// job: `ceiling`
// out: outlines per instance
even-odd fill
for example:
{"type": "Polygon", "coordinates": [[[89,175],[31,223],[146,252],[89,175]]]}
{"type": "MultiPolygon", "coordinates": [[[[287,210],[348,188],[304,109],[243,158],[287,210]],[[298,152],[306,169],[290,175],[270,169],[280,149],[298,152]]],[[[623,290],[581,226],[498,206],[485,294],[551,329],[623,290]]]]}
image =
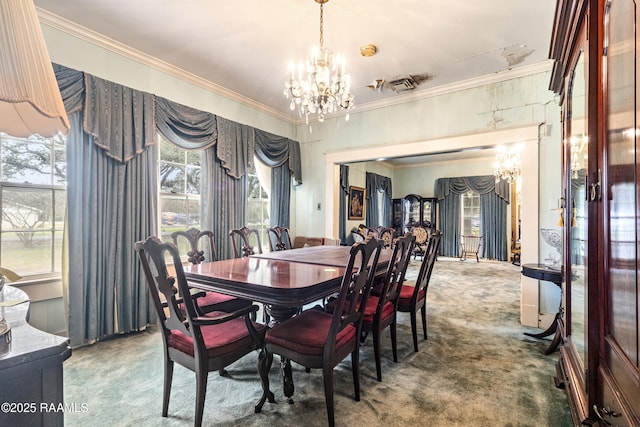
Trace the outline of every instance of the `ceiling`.
{"type": "MultiPolygon", "coordinates": [[[[547,62],[556,0],[550,0],[392,0],[332,0],[324,5],[324,46],[345,56],[348,71],[352,77],[352,91],[355,97],[355,108],[361,110],[398,102],[445,85],[547,62]],[[421,82],[411,91],[397,93],[387,83],[407,75],[421,82]],[[374,56],[362,57],[359,46],[374,43],[378,50],[374,56]],[[378,79],[387,81],[380,91],[366,87],[378,79]]],[[[211,83],[223,93],[295,123],[301,121],[296,112],[292,112],[283,91],[291,62],[303,59],[313,45],[319,45],[319,5],[313,0],[236,0],[230,1],[196,0],[34,0],[41,20],[55,21],[57,26],[69,27],[110,43],[120,43],[133,49],[138,55],[149,56],[211,83]]]]}

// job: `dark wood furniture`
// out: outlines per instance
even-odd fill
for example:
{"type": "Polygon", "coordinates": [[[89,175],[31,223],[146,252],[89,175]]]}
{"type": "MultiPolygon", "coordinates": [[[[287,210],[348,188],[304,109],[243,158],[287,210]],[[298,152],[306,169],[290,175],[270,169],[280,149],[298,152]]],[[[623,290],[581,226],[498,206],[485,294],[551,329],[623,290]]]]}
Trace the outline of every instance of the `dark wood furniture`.
{"type": "Polygon", "coordinates": [[[417,256],[420,256],[423,260],[426,253],[429,236],[429,232],[423,226],[417,226],[412,229],[412,234],[415,238],[415,242],[413,254],[415,260],[417,256]]]}
{"type": "MultiPolygon", "coordinates": [[[[322,299],[339,291],[349,257],[351,246],[329,246],[317,246],[260,254],[249,257],[231,259],[185,267],[185,274],[191,285],[203,290],[220,292],[262,303],[275,325],[296,315],[302,306],[322,299]]],[[[283,360],[283,385],[286,397],[293,396],[293,385],[288,361],[283,360]]],[[[391,250],[383,249],[378,260],[378,272],[384,271],[389,261],[391,250]]]]}
{"type": "MultiPolygon", "coordinates": [[[[171,243],[162,243],[157,237],[150,237],[146,241],[136,242],[135,248],[143,269],[151,296],[159,318],[162,331],[164,362],[164,379],[162,416],[167,418],[173,373],[174,363],[180,364],[196,374],[195,426],[199,427],[202,422],[208,375],[209,371],[223,371],[225,367],[262,346],[266,326],[252,321],[251,317],[259,308],[254,305],[232,312],[213,312],[204,316],[191,296],[177,247],[171,243]],[[166,256],[173,261],[172,272],[167,271],[166,256]]],[[[266,396],[273,402],[273,394],[266,396]]]]}
{"type": "Polygon", "coordinates": [[[393,199],[392,203],[393,227],[396,231],[396,235],[401,235],[407,232],[411,232],[414,226],[422,226],[431,233],[437,228],[436,224],[437,212],[437,198],[430,197],[426,198],[415,194],[410,194],[401,199],[393,199]]]}
{"type": "MultiPolygon", "coordinates": [[[[0,301],[27,301],[20,304],[0,308],[0,317],[4,318],[10,327],[11,340],[8,352],[0,355],[0,402],[4,405],[0,414],[0,426],[64,426],[64,411],[59,409],[64,404],[63,389],[63,363],[72,353],[68,339],[41,331],[28,324],[29,310],[28,295],[23,291],[13,286],[4,286],[0,296],[0,301]]],[[[77,402],[77,410],[85,410],[80,406],[81,402],[77,402]]]]}
{"type": "MultiPolygon", "coordinates": [[[[325,265],[266,258],[244,257],[184,267],[186,277],[193,286],[203,290],[216,291],[265,304],[265,309],[276,322],[288,319],[296,313],[299,307],[318,300],[339,290],[340,283],[346,264],[342,267],[337,266],[329,268],[325,265]]],[[[293,250],[276,252],[270,254],[285,254],[311,248],[302,248],[293,250]]],[[[325,248],[323,245],[314,248],[325,248]]]]}
{"type": "Polygon", "coordinates": [[[391,338],[393,361],[397,362],[396,316],[398,303],[406,272],[412,252],[415,238],[408,234],[397,239],[393,249],[393,253],[387,267],[387,271],[382,280],[382,286],[379,293],[372,294],[367,300],[363,315],[361,343],[365,340],[368,333],[372,333],[377,380],[382,382],[381,361],[381,336],[384,329],[389,328],[391,338]]]}
{"type": "Polygon", "coordinates": [[[231,240],[234,253],[234,257],[238,258],[241,257],[246,257],[258,253],[262,253],[262,248],[259,233],[257,229],[250,229],[244,226],[239,229],[234,229],[230,230],[229,235],[231,240]]]}
{"type": "MultiPolygon", "coordinates": [[[[201,231],[195,228],[191,228],[185,231],[175,231],[171,235],[174,244],[179,247],[182,240],[186,241],[187,247],[189,248],[187,252],[188,260],[192,264],[199,264],[207,260],[212,261],[216,261],[213,232],[206,230],[201,231]],[[201,249],[200,242],[205,240],[206,244],[205,249],[201,249]],[[206,250],[209,256],[205,257],[205,250],[206,250]]],[[[215,292],[205,292],[197,298],[197,304],[203,312],[218,311],[235,311],[252,305],[251,301],[215,292]]]]}
{"type": "MultiPolygon", "coordinates": [[[[322,246],[315,246],[303,248],[297,248],[289,251],[273,252],[254,255],[250,257],[268,260],[276,260],[336,267],[344,267],[349,259],[351,247],[347,246],[324,245],[322,246]]],[[[383,271],[387,266],[393,250],[384,247],[381,252],[378,264],[378,272],[383,271]]]]}
{"type": "Polygon", "coordinates": [[[413,286],[407,284],[403,284],[400,293],[397,310],[401,312],[408,312],[410,315],[414,347],[414,351],[418,352],[417,325],[417,313],[420,309],[421,314],[424,339],[427,340],[426,297],[432,271],[434,267],[441,238],[441,232],[437,231],[429,237],[426,253],[423,258],[419,272],[416,281],[413,286]]]}
{"type": "MultiPolygon", "coordinates": [[[[524,276],[539,280],[552,282],[562,289],[562,285],[563,275],[561,270],[542,264],[524,264],[520,273],[524,276]]],[[[543,353],[547,355],[552,353],[557,350],[558,346],[562,340],[562,297],[560,305],[552,324],[544,331],[539,333],[525,333],[525,335],[536,338],[541,339],[549,336],[554,335],[551,343],[543,353]]]]}
{"type": "Polygon", "coordinates": [[[360,401],[360,391],[359,380],[360,370],[359,351],[360,347],[359,340],[364,310],[375,273],[375,267],[382,245],[380,241],[372,240],[365,244],[351,246],[349,258],[340,287],[340,291],[335,306],[335,312],[331,314],[315,308],[306,310],[300,314],[271,328],[265,335],[265,348],[267,355],[265,362],[260,364],[260,375],[263,382],[264,393],[256,408],[256,412],[260,412],[265,401],[270,396],[268,375],[274,354],[279,354],[288,360],[292,360],[309,369],[314,368],[322,369],[324,380],[325,397],[329,427],[334,427],[333,368],[350,354],[355,396],[356,401],[360,401]]]}
{"type": "Polygon", "coordinates": [[[640,249],[637,237],[640,233],[640,167],[638,147],[638,123],[640,119],[638,49],[640,18],[638,6],[634,0],[593,0],[561,1],[557,0],[550,56],[555,60],[550,85],[561,103],[562,137],[557,139],[563,150],[563,276],[564,309],[557,383],[565,388],[575,424],[633,426],[640,426],[640,306],[638,264],[640,249]]]}
{"type": "Polygon", "coordinates": [[[173,242],[179,249],[182,245],[182,240],[183,238],[187,248],[187,261],[193,264],[198,264],[206,260],[213,261],[217,259],[215,251],[214,238],[213,232],[206,230],[201,231],[195,228],[190,228],[184,231],[180,230],[172,233],[171,236],[173,242]],[[200,241],[201,239],[207,242],[205,249],[201,249],[200,241]],[[208,251],[208,256],[205,256],[205,250],[208,251]]]}
{"type": "Polygon", "coordinates": [[[275,251],[286,250],[292,249],[293,247],[291,240],[290,233],[289,229],[285,227],[277,226],[268,229],[269,247],[271,252],[275,251]]]}
{"type": "Polygon", "coordinates": [[[366,229],[366,239],[375,238],[384,241],[384,247],[387,248],[391,247],[395,236],[395,230],[396,229],[382,226],[378,226],[371,228],[366,229]]]}

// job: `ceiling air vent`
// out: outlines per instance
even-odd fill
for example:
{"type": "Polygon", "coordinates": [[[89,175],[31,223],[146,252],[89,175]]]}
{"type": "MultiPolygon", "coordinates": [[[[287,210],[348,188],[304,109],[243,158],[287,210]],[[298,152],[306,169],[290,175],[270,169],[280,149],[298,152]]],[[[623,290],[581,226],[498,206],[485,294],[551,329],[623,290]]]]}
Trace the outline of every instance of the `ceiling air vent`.
{"type": "Polygon", "coordinates": [[[412,90],[416,88],[417,84],[415,80],[410,76],[405,76],[407,77],[403,77],[387,82],[392,89],[395,93],[400,93],[412,90]]]}

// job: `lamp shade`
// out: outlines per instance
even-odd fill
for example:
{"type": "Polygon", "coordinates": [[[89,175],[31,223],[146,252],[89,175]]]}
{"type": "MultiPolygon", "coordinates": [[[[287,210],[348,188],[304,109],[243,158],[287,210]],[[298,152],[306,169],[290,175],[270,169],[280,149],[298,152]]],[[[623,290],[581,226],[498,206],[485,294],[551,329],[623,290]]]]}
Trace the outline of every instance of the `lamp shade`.
{"type": "Polygon", "coordinates": [[[69,130],[69,124],[60,93],[33,2],[32,0],[0,0],[0,131],[16,137],[26,137],[36,134],[50,138],[60,132],[67,134],[69,130]]]}

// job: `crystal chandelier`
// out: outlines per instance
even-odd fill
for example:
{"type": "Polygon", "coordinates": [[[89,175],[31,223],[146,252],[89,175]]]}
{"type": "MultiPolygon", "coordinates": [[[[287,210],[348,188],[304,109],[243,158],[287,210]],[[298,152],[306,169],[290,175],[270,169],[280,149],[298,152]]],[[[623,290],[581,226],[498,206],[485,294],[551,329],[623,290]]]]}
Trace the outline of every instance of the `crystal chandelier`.
{"type": "Polygon", "coordinates": [[[353,96],[350,92],[351,78],[345,71],[344,57],[337,55],[325,49],[323,43],[323,5],[330,0],[315,0],[320,6],[320,49],[313,48],[310,55],[305,61],[298,64],[297,70],[292,62],[290,69],[290,77],[285,84],[284,95],[291,100],[290,106],[291,110],[298,109],[300,117],[304,116],[307,125],[309,122],[309,115],[316,114],[319,122],[323,122],[326,115],[342,109],[346,111],[345,121],[349,119],[349,111],[353,106],[353,96]]]}
{"type": "Polygon", "coordinates": [[[507,180],[511,183],[519,178],[521,173],[521,159],[520,155],[521,147],[518,145],[509,149],[501,148],[496,156],[495,169],[494,174],[496,183],[500,182],[500,180],[507,180]]]}

